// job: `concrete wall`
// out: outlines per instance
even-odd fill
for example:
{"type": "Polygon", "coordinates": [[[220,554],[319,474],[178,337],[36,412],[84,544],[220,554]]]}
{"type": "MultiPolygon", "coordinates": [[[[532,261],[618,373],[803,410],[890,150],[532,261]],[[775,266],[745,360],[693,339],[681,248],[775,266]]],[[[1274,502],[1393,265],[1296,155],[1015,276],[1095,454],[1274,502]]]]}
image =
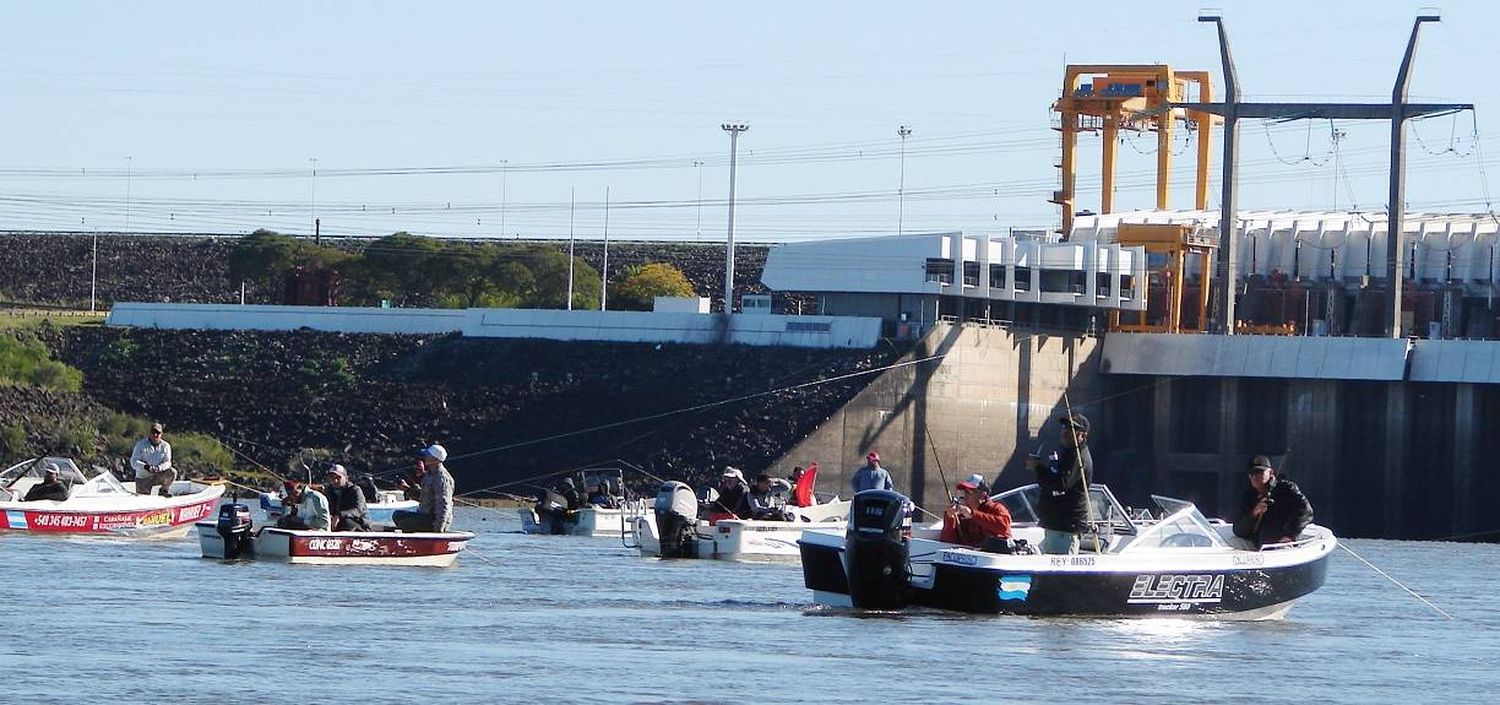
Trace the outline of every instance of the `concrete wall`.
{"type": "Polygon", "coordinates": [[[109,312],[108,325],[181,329],[256,330],[293,330],[304,328],[323,331],[355,333],[418,334],[460,333],[466,336],[626,342],[708,344],[714,343],[823,348],[872,348],[880,338],[881,321],[876,318],[768,315],[721,315],[686,313],[496,309],[397,309],[333,307],[119,303],[109,312]]]}
{"type": "MultiPolygon", "coordinates": [[[[791,466],[816,461],[820,464],[818,491],[849,495],[848,480],[870,449],[879,451],[898,488],[930,511],[940,512],[946,504],[943,476],[950,484],[973,472],[983,473],[992,484],[1006,488],[1034,481],[1023,469],[1024,457],[1038,447],[1038,432],[1049,450],[1058,440],[1057,426],[1041,427],[1061,413],[1063,391],[1082,400],[1099,400],[1098,339],[1085,337],[1067,337],[943,322],[932,329],[905,362],[942,354],[942,359],[896,368],[883,374],[776,463],[771,474],[790,472],[791,466]]],[[[1093,416],[1098,409],[1087,404],[1075,410],[1093,416]]]]}

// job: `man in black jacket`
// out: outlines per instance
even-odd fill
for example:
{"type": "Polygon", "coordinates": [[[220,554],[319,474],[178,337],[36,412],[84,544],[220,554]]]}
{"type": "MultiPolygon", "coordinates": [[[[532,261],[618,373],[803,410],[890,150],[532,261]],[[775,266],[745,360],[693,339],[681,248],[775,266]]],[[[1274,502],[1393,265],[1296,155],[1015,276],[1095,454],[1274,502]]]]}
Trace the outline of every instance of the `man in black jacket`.
{"type": "Polygon", "coordinates": [[[334,464],[327,475],[326,490],[330,506],[331,527],[332,531],[370,531],[371,527],[368,520],[367,503],[364,494],[360,488],[350,482],[347,471],[342,465],[334,464]]]}
{"type": "Polygon", "coordinates": [[[1071,554],[1079,551],[1079,535],[1089,528],[1087,488],[1093,474],[1092,458],[1087,443],[1090,427],[1088,419],[1081,414],[1075,414],[1057,419],[1061,428],[1061,446],[1045,460],[1034,455],[1028,463],[1037,475],[1039,494],[1037,511],[1044,535],[1040,550],[1045,554],[1071,554]]]}
{"type": "Polygon", "coordinates": [[[1312,521],[1313,513],[1310,503],[1297,486],[1291,481],[1279,479],[1267,456],[1255,456],[1246,472],[1250,485],[1240,499],[1238,515],[1233,528],[1236,536],[1251,542],[1256,546],[1294,541],[1312,521]]]}
{"type": "Polygon", "coordinates": [[[22,501],[38,501],[49,500],[61,502],[67,500],[69,496],[69,487],[60,480],[60,473],[55,465],[49,464],[45,468],[43,481],[33,486],[27,493],[22,501]]]}

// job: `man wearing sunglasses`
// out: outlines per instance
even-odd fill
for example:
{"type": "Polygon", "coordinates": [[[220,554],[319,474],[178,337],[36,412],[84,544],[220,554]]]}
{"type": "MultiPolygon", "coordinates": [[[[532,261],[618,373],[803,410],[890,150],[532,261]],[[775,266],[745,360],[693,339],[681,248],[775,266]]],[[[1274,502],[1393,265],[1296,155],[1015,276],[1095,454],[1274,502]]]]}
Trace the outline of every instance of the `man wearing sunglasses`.
{"type": "Polygon", "coordinates": [[[170,444],[163,439],[163,426],[159,423],[154,423],[151,427],[148,437],[140,440],[135,444],[129,464],[134,469],[136,492],[140,495],[149,495],[157,485],[162,486],[162,496],[170,496],[170,488],[177,476],[176,471],[172,468],[170,444]]]}

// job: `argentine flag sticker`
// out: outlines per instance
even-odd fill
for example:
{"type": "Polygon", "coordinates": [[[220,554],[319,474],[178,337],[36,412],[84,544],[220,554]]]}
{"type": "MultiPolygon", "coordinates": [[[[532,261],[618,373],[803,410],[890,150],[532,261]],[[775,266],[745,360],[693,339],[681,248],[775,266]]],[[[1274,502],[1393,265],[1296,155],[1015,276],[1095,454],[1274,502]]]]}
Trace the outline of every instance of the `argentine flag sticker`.
{"type": "Polygon", "coordinates": [[[999,600],[1027,601],[1032,582],[1032,577],[1028,575],[1019,576],[1005,575],[1000,580],[997,592],[999,600]]]}
{"type": "Polygon", "coordinates": [[[6,510],[6,520],[10,529],[15,530],[30,530],[27,522],[25,512],[17,510],[6,510]]]}

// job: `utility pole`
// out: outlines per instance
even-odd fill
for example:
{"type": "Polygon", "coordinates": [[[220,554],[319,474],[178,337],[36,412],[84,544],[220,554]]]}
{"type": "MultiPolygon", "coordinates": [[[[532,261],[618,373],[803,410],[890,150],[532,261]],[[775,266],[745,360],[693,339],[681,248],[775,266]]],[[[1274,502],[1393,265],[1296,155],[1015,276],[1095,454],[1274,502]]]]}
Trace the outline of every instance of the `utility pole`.
{"type": "Polygon", "coordinates": [[[609,251],[609,233],[610,187],[606,186],[606,194],[603,239],[603,252],[601,276],[601,288],[600,311],[606,310],[608,279],[609,251]]]}
{"type": "Polygon", "coordinates": [[[729,172],[728,226],[726,256],[726,266],[724,298],[724,313],[731,314],[734,310],[733,298],[735,265],[735,216],[737,161],[737,141],[740,134],[748,129],[748,124],[744,122],[726,122],[721,125],[722,129],[731,135],[731,156],[729,172]]]}
{"type": "Polygon", "coordinates": [[[500,232],[500,236],[503,240],[506,234],[507,191],[508,160],[502,159],[500,162],[502,166],[502,193],[500,232]]]}
{"type": "Polygon", "coordinates": [[[574,271],[574,220],[576,200],[576,187],[571,187],[570,192],[570,222],[568,247],[567,280],[567,299],[566,310],[573,311],[574,271]]]}
{"type": "Polygon", "coordinates": [[[97,254],[98,232],[97,227],[94,230],[92,241],[92,258],[91,271],[90,294],[90,313],[96,312],[96,294],[97,272],[97,254]]]}
{"type": "Polygon", "coordinates": [[[898,189],[898,236],[902,235],[904,231],[904,155],[906,140],[908,136],[912,133],[911,127],[903,124],[898,126],[897,134],[900,138],[900,173],[898,189]]]}
{"type": "Polygon", "coordinates": [[[124,222],[124,230],[128,233],[130,229],[131,184],[133,156],[125,156],[127,164],[124,222]]]}
{"type": "Polygon", "coordinates": [[[313,232],[315,239],[315,244],[320,245],[320,229],[316,211],[317,158],[313,157],[308,159],[311,164],[311,195],[310,208],[313,232]]]}
{"type": "Polygon", "coordinates": [[[1404,122],[1409,119],[1473,109],[1473,104],[1412,104],[1406,102],[1412,64],[1422,23],[1441,21],[1437,14],[1422,14],[1415,19],[1390,102],[1380,104],[1329,102],[1288,103],[1246,103],[1240,101],[1239,86],[1222,18],[1217,15],[1202,15],[1197,21],[1216,24],[1226,87],[1224,103],[1174,103],[1173,107],[1216,114],[1225,117],[1225,138],[1218,275],[1220,291],[1217,313],[1222,331],[1232,335],[1235,321],[1235,294],[1237,290],[1238,254],[1236,184],[1237,166],[1236,121],[1241,118],[1289,120],[1309,119],[1388,120],[1391,124],[1390,198],[1386,248],[1386,285],[1389,289],[1389,310],[1385,331],[1386,337],[1400,337],[1402,280],[1405,249],[1403,228],[1405,186],[1404,181],[1405,157],[1404,122]]]}
{"type": "Polygon", "coordinates": [[[702,241],[701,215],[702,211],[702,167],[705,163],[701,160],[694,160],[693,163],[697,172],[698,190],[696,204],[697,217],[696,232],[696,239],[702,241]]]}

